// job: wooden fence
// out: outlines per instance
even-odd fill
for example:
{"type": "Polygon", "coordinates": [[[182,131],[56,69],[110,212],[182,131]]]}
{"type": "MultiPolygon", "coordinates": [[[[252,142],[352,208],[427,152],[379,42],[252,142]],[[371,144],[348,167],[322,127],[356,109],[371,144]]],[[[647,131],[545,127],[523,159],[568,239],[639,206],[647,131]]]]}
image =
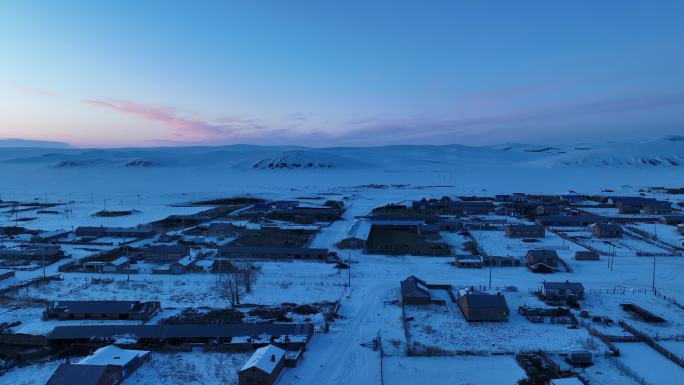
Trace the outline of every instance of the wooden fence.
{"type": "Polygon", "coordinates": [[[670,351],[665,348],[654,339],[630,325],[625,322],[621,320],[619,322],[622,327],[629,332],[651,347],[659,353],[671,361],[683,368],[684,368],[684,359],[676,355],[670,351]]]}

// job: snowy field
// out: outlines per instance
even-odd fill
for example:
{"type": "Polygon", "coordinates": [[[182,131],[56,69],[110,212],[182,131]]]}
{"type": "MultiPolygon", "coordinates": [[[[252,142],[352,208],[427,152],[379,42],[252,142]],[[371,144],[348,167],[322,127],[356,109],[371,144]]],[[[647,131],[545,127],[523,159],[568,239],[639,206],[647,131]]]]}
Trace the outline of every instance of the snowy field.
{"type": "Polygon", "coordinates": [[[570,329],[561,324],[533,324],[517,312],[517,308],[523,305],[541,307],[545,306],[529,293],[503,293],[511,312],[508,322],[494,323],[468,323],[464,318],[458,304],[449,303],[445,306],[439,305],[415,306],[406,306],[407,317],[413,317],[415,320],[409,321],[411,341],[424,347],[437,347],[451,352],[517,353],[528,350],[543,350],[558,352],[585,349],[588,336],[586,329],[570,329]]]}
{"type": "MultiPolygon", "coordinates": [[[[343,200],[347,210],[340,221],[322,227],[309,246],[328,248],[351,260],[351,288],[345,288],[348,271],[335,269],[333,265],[315,262],[257,262],[260,269],[253,291],[242,298],[241,303],[271,305],[341,300],[339,318],[332,323],[328,334],[316,333],[298,367],[284,371],[280,385],[357,384],[380,383],[380,356],[368,345],[380,335],[385,353],[384,380],[387,385],[419,384],[511,384],[524,375],[511,356],[459,357],[406,357],[398,282],[413,274],[431,283],[461,286],[488,286],[491,272],[492,293],[507,286],[517,286],[519,292],[504,292],[511,310],[509,323],[467,324],[456,305],[409,308],[411,341],[455,351],[468,350],[490,353],[542,349],[557,352],[587,348],[599,355],[605,347],[589,342],[586,329],[568,329],[565,325],[532,324],[516,312],[519,305],[541,305],[531,293],[544,280],[582,282],[588,292],[581,309],[617,320],[624,319],[645,332],[665,338],[684,333],[684,311],[651,293],[653,257],[635,257],[636,251],[655,247],[641,240],[627,238],[619,241],[612,269],[608,268],[606,256],[599,261],[575,261],[574,252],[585,248],[549,232],[538,243],[506,238],[503,231],[470,231],[487,254],[522,256],[531,248],[554,248],[573,271],[538,276],[522,266],[463,270],[452,266],[453,257],[425,257],[366,255],[357,250],[336,250],[333,244],[346,237],[346,231],[357,216],[367,215],[374,207],[417,199],[461,195],[491,195],[516,191],[563,194],[570,190],[597,194],[608,188],[616,194],[635,195],[639,189],[684,179],[684,168],[639,166],[617,161],[610,168],[594,158],[584,162],[570,153],[556,157],[526,152],[521,144],[504,153],[489,147],[481,153],[459,148],[417,149],[409,154],[403,149],[369,151],[335,150],[337,168],[303,170],[255,170],[247,160],[235,160],[231,154],[220,152],[207,156],[201,151],[182,162],[139,150],[129,150],[138,158],[155,158],[156,166],[145,168],[119,167],[119,160],[89,166],[55,167],[62,155],[48,156],[38,150],[0,152],[0,176],[4,181],[1,198],[58,202],[58,214],[37,214],[37,210],[22,212],[20,216],[38,218],[21,224],[33,230],[69,229],[82,225],[133,226],[175,214],[191,214],[208,208],[177,206],[195,200],[244,196],[278,199],[316,197],[316,204],[328,199],[343,200]],[[664,325],[645,324],[619,308],[622,302],[633,302],[667,319],[664,325]],[[137,210],[130,216],[108,218],[94,217],[94,212],[104,210],[137,210]],[[371,166],[344,161],[353,155],[371,166]],[[616,287],[624,290],[623,294],[607,294],[616,287]]],[[[41,306],[26,303],[24,299],[132,299],[161,301],[164,310],[151,321],[178,314],[182,307],[229,307],[226,294],[214,273],[191,273],[179,276],[144,274],[94,276],[114,279],[112,283],[91,284],[92,274],[63,273],[64,280],[22,290],[14,300],[0,305],[0,322],[23,321],[14,331],[44,334],[56,326],[79,322],[40,321],[41,306]]],[[[235,370],[246,360],[246,355],[195,352],[152,355],[152,361],[136,372],[124,384],[230,384],[236,380],[235,370]]],[[[684,302],[684,257],[657,257],[655,277],[656,287],[664,294],[684,302]]],[[[56,360],[13,369],[0,378],[0,384],[43,384],[59,364],[56,360]]],[[[646,371],[650,360],[672,378],[683,378],[680,368],[670,368],[651,348],[632,352],[628,346],[623,361],[637,372],[646,371]]],[[[610,361],[602,358],[583,372],[593,385],[632,384],[610,361]]],[[[684,241],[673,226],[657,225],[638,226],[672,245],[684,241]]],[[[81,258],[110,247],[66,246],[73,259],[81,258]]],[[[468,239],[456,233],[442,233],[442,237],[458,253],[468,239]]],[[[17,277],[0,282],[0,287],[44,274],[42,269],[17,272],[17,277]]],[[[16,218],[0,211],[0,226],[14,225],[16,218]]],[[[73,157],[82,162],[87,157],[107,158],[111,154],[96,152],[73,157]]],[[[54,274],[64,260],[46,267],[45,274],[54,274]]],[[[625,333],[618,328],[594,326],[612,334],[625,333]]],[[[672,349],[681,352],[680,342],[664,341],[672,349]]],[[[253,222],[235,221],[255,228],[253,222]]],[[[590,240],[598,248],[603,241],[590,240]]],[[[126,150],[116,157],[128,157],[126,150]]],[[[254,153],[255,162],[263,155],[254,153]]]]}
{"type": "Polygon", "coordinates": [[[525,373],[517,364],[513,356],[458,356],[456,357],[386,357],[384,363],[384,381],[385,385],[419,384],[424,382],[426,378],[430,378],[430,385],[455,385],[476,384],[505,385],[514,384],[517,380],[525,377],[525,373]]]}
{"type": "Polygon", "coordinates": [[[639,375],[652,384],[663,385],[681,385],[684,374],[684,369],[672,362],[644,343],[617,343],[621,355],[619,359],[639,375]]]}

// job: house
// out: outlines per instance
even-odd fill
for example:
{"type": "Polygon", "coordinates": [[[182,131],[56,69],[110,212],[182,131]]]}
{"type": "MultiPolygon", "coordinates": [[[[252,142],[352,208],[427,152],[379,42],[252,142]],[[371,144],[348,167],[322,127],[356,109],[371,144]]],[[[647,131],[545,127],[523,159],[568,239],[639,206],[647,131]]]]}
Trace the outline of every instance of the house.
{"type": "Polygon", "coordinates": [[[50,245],[48,246],[35,246],[28,248],[21,249],[9,248],[0,248],[0,259],[3,259],[11,261],[33,261],[40,264],[51,264],[64,257],[64,254],[59,245],[50,245]]]}
{"type": "Polygon", "coordinates": [[[142,301],[63,301],[59,300],[50,303],[43,313],[43,320],[55,319],[64,320],[99,319],[120,320],[148,320],[160,307],[160,303],[156,301],[140,302],[142,301]]]}
{"type": "Polygon", "coordinates": [[[454,214],[461,215],[485,215],[495,212],[496,206],[493,202],[487,201],[457,201],[455,202],[450,202],[449,207],[449,211],[454,214]]]}
{"type": "Polygon", "coordinates": [[[169,269],[170,274],[183,274],[195,268],[195,265],[198,259],[190,255],[188,255],[170,264],[169,269]]]}
{"type": "Polygon", "coordinates": [[[599,260],[600,258],[599,254],[597,252],[593,251],[576,251],[575,255],[575,259],[578,260],[599,260]]]}
{"type": "Polygon", "coordinates": [[[226,258],[273,259],[310,259],[323,261],[336,256],[335,254],[324,248],[305,248],[283,247],[267,247],[231,246],[227,245],[219,248],[219,256],[226,258]]]}
{"type": "Polygon", "coordinates": [[[551,272],[555,270],[559,263],[560,259],[556,251],[555,250],[537,249],[529,250],[526,256],[527,265],[532,271],[537,272],[551,272]]]}
{"type": "Polygon", "coordinates": [[[544,226],[536,225],[513,224],[505,226],[505,233],[506,237],[513,238],[524,238],[528,237],[532,238],[543,237],[545,236],[545,230],[544,226]]]}
{"type": "Polygon", "coordinates": [[[459,293],[458,302],[465,319],[469,322],[506,322],[510,313],[505,297],[499,293],[495,295],[480,293],[470,293],[463,294],[459,293]]]}
{"type": "Polygon", "coordinates": [[[561,213],[561,209],[558,205],[552,204],[542,204],[537,206],[535,210],[537,215],[558,215],[561,213]]]}
{"type": "Polygon", "coordinates": [[[169,262],[178,260],[187,255],[189,251],[187,247],[182,245],[173,245],[157,244],[148,246],[143,250],[143,255],[146,261],[151,262],[169,262]]]}
{"type": "Polygon", "coordinates": [[[122,256],[110,261],[104,263],[101,267],[101,272],[106,273],[128,272],[130,269],[130,260],[126,257],[122,256]]]}
{"type": "Polygon", "coordinates": [[[585,195],[577,194],[568,194],[564,195],[560,195],[559,199],[564,202],[576,203],[579,202],[586,200],[586,196],[585,195]]]}
{"type": "Polygon", "coordinates": [[[544,297],[549,298],[566,299],[571,297],[578,298],[583,298],[584,292],[584,288],[582,284],[578,282],[571,282],[567,281],[563,282],[548,282],[544,281],[541,286],[541,293],[544,297]]]}
{"type": "Polygon", "coordinates": [[[545,226],[572,227],[577,227],[588,226],[588,225],[596,222],[596,218],[591,216],[585,215],[546,215],[537,217],[535,221],[538,225],[545,226]]]}
{"type": "Polygon", "coordinates": [[[435,220],[435,224],[439,226],[440,231],[446,231],[450,232],[461,231],[463,228],[463,224],[458,218],[452,217],[440,216],[435,220]]]}
{"type": "Polygon", "coordinates": [[[591,226],[591,230],[593,235],[600,238],[621,238],[623,235],[623,230],[621,226],[617,224],[607,223],[597,223],[591,226]]]}
{"type": "Polygon", "coordinates": [[[140,239],[149,238],[155,235],[156,233],[150,229],[140,228],[107,227],[99,226],[101,227],[91,226],[83,226],[76,228],[74,233],[78,237],[90,238],[94,239],[102,237],[109,237],[133,239],[140,239]]]}
{"type": "Polygon", "coordinates": [[[15,276],[15,272],[14,270],[0,269],[0,281],[11,278],[15,276]]]}
{"type": "Polygon", "coordinates": [[[670,215],[665,215],[660,217],[659,219],[660,223],[671,225],[678,225],[684,223],[684,215],[678,214],[674,214],[670,215]]]}
{"type": "Polygon", "coordinates": [[[210,223],[206,228],[206,235],[212,237],[231,236],[237,234],[241,230],[245,228],[235,225],[231,223],[210,223]]]}
{"type": "Polygon", "coordinates": [[[270,344],[256,350],[253,354],[238,372],[239,385],[271,385],[275,383],[282,371],[285,365],[285,350],[270,344]]]}
{"type": "Polygon", "coordinates": [[[62,363],[48,380],[46,385],[117,385],[123,381],[122,371],[120,367],[109,365],[91,365],[62,363]]]}
{"type": "Polygon", "coordinates": [[[68,230],[55,230],[53,231],[49,231],[38,234],[32,237],[32,242],[37,243],[53,243],[61,239],[67,238],[72,232],[68,230]]]}
{"type": "Polygon", "coordinates": [[[421,231],[421,223],[416,223],[417,221],[390,221],[386,222],[376,222],[371,225],[368,237],[365,243],[365,252],[371,254],[404,255],[402,254],[415,255],[449,255],[451,250],[448,244],[436,240],[434,233],[431,236],[429,233],[424,235],[421,231]]]}
{"type": "Polygon", "coordinates": [[[412,275],[400,283],[401,289],[402,303],[405,305],[409,304],[414,305],[431,304],[431,295],[426,283],[422,280],[412,275]]]}
{"type": "Polygon", "coordinates": [[[150,351],[122,349],[114,345],[109,345],[104,347],[97,349],[93,354],[78,361],[76,365],[90,365],[113,366],[121,368],[122,377],[126,378],[146,362],[150,360],[150,351]]]}
{"type": "Polygon", "coordinates": [[[581,366],[585,367],[593,364],[593,356],[591,352],[586,350],[577,350],[579,351],[574,351],[569,354],[566,360],[571,364],[575,366],[581,366]]]}
{"type": "Polygon", "coordinates": [[[462,268],[482,268],[483,264],[483,260],[481,256],[477,255],[456,255],[454,263],[457,267],[462,268]]]}
{"type": "Polygon", "coordinates": [[[670,202],[666,201],[653,200],[648,202],[644,204],[643,208],[643,212],[647,214],[669,214],[673,212],[673,209],[670,202]]]}

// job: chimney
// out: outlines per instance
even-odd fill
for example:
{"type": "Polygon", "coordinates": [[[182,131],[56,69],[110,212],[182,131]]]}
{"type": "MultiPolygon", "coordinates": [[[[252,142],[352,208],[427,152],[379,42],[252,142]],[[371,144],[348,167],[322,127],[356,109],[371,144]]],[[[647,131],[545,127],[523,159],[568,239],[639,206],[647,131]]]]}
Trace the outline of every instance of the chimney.
{"type": "Polygon", "coordinates": [[[271,362],[275,362],[275,356],[273,353],[271,356],[271,362]]]}

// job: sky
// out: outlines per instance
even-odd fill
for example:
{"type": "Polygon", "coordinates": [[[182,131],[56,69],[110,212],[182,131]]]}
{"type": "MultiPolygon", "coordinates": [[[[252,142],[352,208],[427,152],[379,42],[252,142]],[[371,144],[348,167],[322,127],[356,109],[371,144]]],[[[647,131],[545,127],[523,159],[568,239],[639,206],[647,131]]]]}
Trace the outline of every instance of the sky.
{"type": "Polygon", "coordinates": [[[257,1],[129,1],[9,0],[0,2],[0,137],[63,142],[80,147],[130,147],[250,144],[294,144],[317,147],[410,144],[568,143],[639,140],[684,132],[684,0],[525,1],[257,1]]]}

